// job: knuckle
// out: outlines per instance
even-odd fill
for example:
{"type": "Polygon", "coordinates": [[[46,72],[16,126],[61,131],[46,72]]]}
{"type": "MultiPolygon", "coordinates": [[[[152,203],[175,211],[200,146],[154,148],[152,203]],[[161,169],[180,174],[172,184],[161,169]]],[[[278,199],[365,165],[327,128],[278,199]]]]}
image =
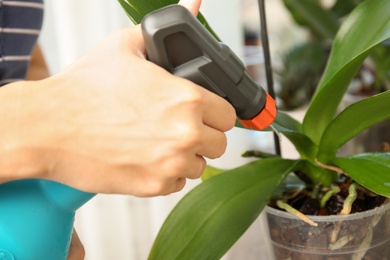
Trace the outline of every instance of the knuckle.
{"type": "Polygon", "coordinates": [[[199,146],[202,142],[202,137],[203,135],[201,130],[199,126],[194,122],[186,122],[188,123],[183,122],[180,127],[179,125],[180,130],[178,131],[177,132],[177,142],[178,146],[177,147],[179,151],[184,151],[195,148],[195,147],[199,146]]]}
{"type": "Polygon", "coordinates": [[[235,125],[237,117],[235,109],[234,110],[233,106],[229,105],[227,108],[222,111],[221,112],[221,118],[223,118],[223,126],[221,126],[221,131],[225,131],[224,132],[232,129],[235,125]]]}
{"type": "Polygon", "coordinates": [[[181,178],[188,166],[187,161],[185,157],[181,155],[183,153],[181,153],[176,156],[176,157],[172,159],[170,163],[165,165],[167,179],[168,178],[171,179],[171,180],[181,178]]]}
{"type": "Polygon", "coordinates": [[[188,97],[190,101],[199,102],[201,102],[203,99],[203,94],[202,94],[204,90],[199,86],[194,84],[193,82],[185,80],[189,83],[187,86],[187,91],[188,97]]]}
{"type": "Polygon", "coordinates": [[[187,89],[186,87],[185,90],[183,90],[184,99],[186,103],[193,107],[197,107],[202,106],[204,102],[204,98],[202,92],[205,91],[198,86],[196,86],[191,83],[192,84],[187,85],[187,89]]]}
{"type": "Polygon", "coordinates": [[[228,143],[227,138],[225,134],[223,134],[221,138],[220,147],[219,145],[220,156],[225,153],[226,149],[227,149],[227,145],[228,143]]]}
{"type": "Polygon", "coordinates": [[[201,161],[198,172],[196,173],[195,174],[193,179],[196,179],[201,177],[205,170],[207,165],[207,161],[203,158],[205,157],[199,156],[201,160],[201,161]]]}
{"type": "Polygon", "coordinates": [[[202,141],[202,134],[201,130],[197,127],[190,127],[188,130],[188,132],[185,137],[183,141],[184,141],[185,146],[190,148],[198,146],[202,141]]]}
{"type": "Polygon", "coordinates": [[[173,192],[177,192],[182,190],[185,186],[186,182],[186,179],[185,178],[181,178],[177,180],[176,183],[175,187],[173,191],[173,192]]]}
{"type": "Polygon", "coordinates": [[[158,178],[154,177],[148,184],[148,192],[151,196],[162,195],[172,192],[172,188],[174,184],[178,179],[182,179],[184,177],[183,174],[187,168],[187,164],[185,159],[181,155],[177,155],[168,159],[168,158],[163,162],[160,163],[159,170],[160,173],[158,178]]]}
{"type": "Polygon", "coordinates": [[[228,130],[232,129],[235,125],[237,117],[235,109],[231,106],[230,105],[231,110],[230,108],[227,116],[228,128],[229,128],[228,130]]]}
{"type": "Polygon", "coordinates": [[[227,144],[228,144],[226,135],[224,134],[223,134],[217,143],[213,144],[214,148],[215,148],[214,153],[215,154],[211,155],[210,159],[216,159],[222,156],[225,152],[227,148],[227,144]]]}

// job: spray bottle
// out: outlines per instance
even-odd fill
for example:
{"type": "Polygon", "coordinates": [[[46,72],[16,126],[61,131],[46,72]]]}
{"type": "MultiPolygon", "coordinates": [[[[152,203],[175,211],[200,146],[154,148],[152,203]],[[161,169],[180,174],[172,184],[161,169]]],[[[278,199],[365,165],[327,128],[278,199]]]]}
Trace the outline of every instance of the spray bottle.
{"type": "MultiPolygon", "coordinates": [[[[248,128],[261,130],[271,125],[276,115],[275,102],[264,89],[259,86],[248,74],[242,62],[226,45],[219,43],[187,9],[178,5],[171,5],[150,13],[142,20],[142,27],[148,59],[177,76],[188,79],[224,98],[234,106],[238,117],[243,125],[248,128]]],[[[73,227],[75,211],[96,195],[95,194],[83,192],[62,184],[46,180],[29,179],[10,182],[0,185],[0,259],[7,260],[44,260],[49,259],[63,260],[67,258],[73,227]]]]}

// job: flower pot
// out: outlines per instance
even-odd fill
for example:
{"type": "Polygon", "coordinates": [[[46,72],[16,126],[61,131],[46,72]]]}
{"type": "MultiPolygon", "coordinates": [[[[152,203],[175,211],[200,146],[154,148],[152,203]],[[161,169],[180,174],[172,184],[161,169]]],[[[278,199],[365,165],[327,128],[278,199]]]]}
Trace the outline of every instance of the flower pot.
{"type": "Polygon", "coordinates": [[[369,211],[342,216],[338,215],[328,216],[308,216],[319,226],[311,226],[289,213],[269,207],[266,207],[265,211],[268,224],[270,239],[275,260],[289,259],[294,260],[323,260],[327,259],[338,260],[346,260],[377,259],[383,260],[390,259],[390,203],[369,211]]]}

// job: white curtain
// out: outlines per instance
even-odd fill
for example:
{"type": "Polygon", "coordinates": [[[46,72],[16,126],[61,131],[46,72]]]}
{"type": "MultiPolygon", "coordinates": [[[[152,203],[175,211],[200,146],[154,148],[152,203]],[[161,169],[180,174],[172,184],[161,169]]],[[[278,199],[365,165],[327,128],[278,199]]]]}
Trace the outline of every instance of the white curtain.
{"type": "MultiPolygon", "coordinates": [[[[145,199],[135,198],[130,196],[108,195],[98,195],[85,205],[77,212],[75,225],[86,249],[87,260],[132,259],[146,259],[154,239],[165,218],[176,203],[183,195],[200,182],[193,181],[188,183],[187,187],[181,192],[164,197],[145,199]]],[[[56,73],[96,44],[109,32],[120,27],[131,26],[131,23],[116,0],[45,0],[46,10],[43,32],[40,38],[40,42],[52,73],[56,73]]],[[[212,26],[223,40],[240,56],[242,51],[242,31],[239,14],[240,6],[240,0],[204,0],[201,9],[212,26]]],[[[241,158],[240,154],[245,148],[272,147],[272,139],[265,134],[252,132],[248,133],[237,128],[228,133],[229,143],[227,153],[220,159],[208,162],[212,165],[225,168],[230,168],[244,163],[248,161],[241,158]]],[[[258,221],[229,253],[223,258],[228,259],[270,259],[267,254],[266,243],[262,229],[263,222],[258,221]]]]}

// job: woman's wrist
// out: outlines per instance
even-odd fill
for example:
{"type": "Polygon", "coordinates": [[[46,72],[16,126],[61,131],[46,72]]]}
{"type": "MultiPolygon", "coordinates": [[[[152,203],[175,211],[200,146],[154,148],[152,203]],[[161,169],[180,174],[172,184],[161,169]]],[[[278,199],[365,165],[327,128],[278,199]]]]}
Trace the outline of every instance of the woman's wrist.
{"type": "Polygon", "coordinates": [[[41,158],[46,156],[42,136],[46,134],[41,131],[44,127],[43,123],[45,119],[42,112],[42,107],[44,107],[44,98],[42,95],[41,81],[30,82],[25,81],[10,84],[0,88],[0,118],[1,122],[0,127],[0,183],[19,179],[44,177],[45,171],[45,160],[41,158]]]}

